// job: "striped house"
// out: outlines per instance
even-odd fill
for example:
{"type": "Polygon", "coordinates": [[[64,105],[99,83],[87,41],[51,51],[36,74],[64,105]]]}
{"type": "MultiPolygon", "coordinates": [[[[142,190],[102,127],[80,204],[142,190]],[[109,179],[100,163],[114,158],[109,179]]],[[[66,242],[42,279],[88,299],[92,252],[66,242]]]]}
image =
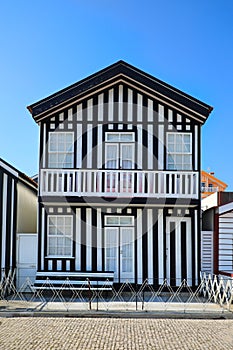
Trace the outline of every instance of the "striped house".
{"type": "Polygon", "coordinates": [[[37,246],[37,189],[37,184],[30,178],[2,159],[0,159],[0,245],[0,280],[3,280],[11,270],[12,274],[17,267],[17,278],[19,279],[22,274],[26,277],[30,276],[30,274],[35,275],[37,261],[34,261],[34,265],[32,268],[32,261],[28,261],[29,253],[28,255],[27,249],[32,250],[37,246]]]}
{"type": "Polygon", "coordinates": [[[184,277],[192,286],[198,283],[200,264],[200,148],[201,128],[212,110],[210,106],[163,82],[123,61],[120,61],[28,107],[32,116],[40,128],[40,154],[38,228],[39,239],[37,280],[47,276],[55,278],[78,277],[90,277],[96,281],[112,276],[115,284],[127,281],[140,284],[147,278],[150,284],[160,285],[166,277],[171,285],[178,285],[184,277]]]}
{"type": "Polygon", "coordinates": [[[202,256],[202,271],[211,274],[215,274],[224,277],[229,277],[233,278],[233,192],[217,192],[202,201],[204,210],[202,214],[202,232],[201,236],[202,256]]]}

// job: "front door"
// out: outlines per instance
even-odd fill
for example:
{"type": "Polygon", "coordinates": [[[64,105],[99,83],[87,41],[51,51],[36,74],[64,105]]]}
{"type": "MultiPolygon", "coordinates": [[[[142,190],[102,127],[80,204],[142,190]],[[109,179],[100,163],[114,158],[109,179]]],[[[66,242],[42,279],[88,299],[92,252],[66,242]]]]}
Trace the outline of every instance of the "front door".
{"type": "Polygon", "coordinates": [[[114,271],[114,281],[122,283],[128,280],[128,281],[133,282],[134,276],[134,227],[105,227],[105,271],[114,271]]]}
{"type": "Polygon", "coordinates": [[[192,285],[192,257],[191,224],[191,218],[168,217],[166,221],[166,277],[168,281],[171,286],[179,286],[184,279],[188,282],[189,285],[192,285]]]}
{"type": "Polygon", "coordinates": [[[17,279],[17,287],[19,288],[26,283],[28,277],[33,284],[36,276],[37,266],[37,234],[31,234],[27,233],[25,234],[17,234],[17,253],[16,257],[17,279]]]}

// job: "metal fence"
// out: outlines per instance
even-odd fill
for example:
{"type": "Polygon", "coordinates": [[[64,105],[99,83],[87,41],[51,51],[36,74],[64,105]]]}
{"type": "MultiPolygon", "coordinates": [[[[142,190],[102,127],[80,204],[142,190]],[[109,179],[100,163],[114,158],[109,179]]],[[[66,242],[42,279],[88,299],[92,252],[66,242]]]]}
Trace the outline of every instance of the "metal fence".
{"type": "Polygon", "coordinates": [[[200,284],[195,287],[190,286],[186,280],[181,281],[180,286],[171,286],[166,279],[158,286],[153,285],[151,280],[146,280],[140,285],[131,283],[127,280],[118,286],[114,284],[110,287],[109,281],[103,282],[99,286],[98,283],[93,286],[87,278],[78,288],[67,278],[59,288],[48,278],[41,288],[35,288],[30,278],[26,278],[22,285],[16,287],[15,280],[15,272],[10,271],[7,275],[3,275],[0,286],[0,313],[8,312],[70,312],[74,313],[94,311],[104,312],[143,311],[183,313],[214,313],[233,312],[232,304],[233,302],[233,279],[225,279],[203,273],[200,276],[200,284]]]}

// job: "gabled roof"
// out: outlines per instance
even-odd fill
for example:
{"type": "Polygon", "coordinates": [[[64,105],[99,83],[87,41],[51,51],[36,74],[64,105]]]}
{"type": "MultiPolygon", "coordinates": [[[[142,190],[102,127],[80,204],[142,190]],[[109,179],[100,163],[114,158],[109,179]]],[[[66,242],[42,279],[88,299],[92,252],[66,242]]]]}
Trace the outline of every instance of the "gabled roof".
{"type": "Polygon", "coordinates": [[[18,179],[31,188],[36,191],[37,191],[38,185],[33,179],[20,171],[7,162],[1,158],[0,159],[0,168],[1,168],[5,169],[3,170],[9,173],[14,177],[18,179]]]}
{"type": "Polygon", "coordinates": [[[206,177],[214,183],[214,184],[219,185],[226,188],[228,187],[228,185],[219,179],[214,176],[213,174],[209,173],[205,172],[207,171],[202,170],[201,173],[201,175],[206,177]]]}
{"type": "Polygon", "coordinates": [[[75,102],[85,96],[85,94],[94,93],[97,87],[104,87],[121,79],[126,82],[131,82],[137,87],[139,86],[144,88],[148,92],[152,93],[155,98],[162,98],[164,101],[169,100],[175,106],[181,105],[198,117],[197,120],[202,124],[205,122],[213,108],[212,107],[164,82],[145,72],[121,60],[80,81],[57,92],[27,107],[35,120],[37,122],[45,118],[47,114],[55,113],[55,112],[69,103],[75,102]]]}

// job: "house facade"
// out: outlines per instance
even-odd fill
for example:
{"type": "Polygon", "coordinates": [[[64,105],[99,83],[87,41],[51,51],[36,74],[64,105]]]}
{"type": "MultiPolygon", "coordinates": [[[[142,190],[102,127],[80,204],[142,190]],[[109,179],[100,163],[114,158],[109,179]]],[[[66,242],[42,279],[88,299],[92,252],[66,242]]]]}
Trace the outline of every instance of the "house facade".
{"type": "Polygon", "coordinates": [[[2,159],[0,159],[0,262],[1,266],[0,273],[0,280],[4,279],[11,270],[12,275],[16,270],[16,276],[18,285],[24,282],[27,276],[34,278],[37,268],[37,259],[35,259],[37,255],[37,184],[30,178],[2,159]]]}
{"type": "Polygon", "coordinates": [[[171,285],[179,285],[182,279],[187,279],[190,285],[197,285],[199,276],[200,264],[200,151],[201,128],[213,108],[123,61],[120,61],[28,107],[30,112],[40,128],[40,154],[38,228],[39,241],[37,282],[50,276],[62,278],[80,276],[96,279],[112,277],[114,283],[128,282],[141,284],[146,278],[150,284],[159,285],[166,278],[171,285]]]}

